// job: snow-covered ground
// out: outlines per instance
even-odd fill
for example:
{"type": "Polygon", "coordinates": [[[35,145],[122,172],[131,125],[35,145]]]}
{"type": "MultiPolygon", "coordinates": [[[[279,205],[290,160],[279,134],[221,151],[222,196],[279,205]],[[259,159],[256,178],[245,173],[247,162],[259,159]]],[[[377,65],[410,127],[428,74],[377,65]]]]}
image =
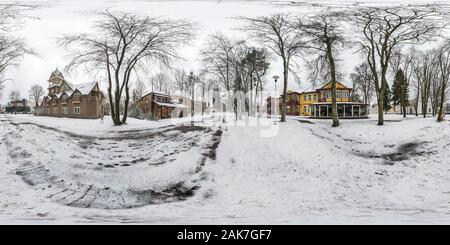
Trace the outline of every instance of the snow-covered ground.
{"type": "Polygon", "coordinates": [[[225,122],[217,115],[205,117],[203,122],[197,117],[193,127],[188,119],[166,120],[154,122],[131,119],[127,126],[113,127],[107,117],[102,124],[99,120],[83,120],[11,115],[0,115],[0,154],[7,157],[0,158],[0,223],[69,223],[80,222],[105,223],[132,222],[174,224],[272,223],[276,224],[331,223],[450,223],[450,128],[450,122],[436,123],[434,119],[410,117],[403,119],[398,115],[388,115],[386,126],[376,126],[375,118],[364,120],[343,120],[340,128],[330,128],[330,120],[315,120],[290,116],[287,123],[275,123],[270,119],[245,118],[237,122],[229,118],[225,122]]]}

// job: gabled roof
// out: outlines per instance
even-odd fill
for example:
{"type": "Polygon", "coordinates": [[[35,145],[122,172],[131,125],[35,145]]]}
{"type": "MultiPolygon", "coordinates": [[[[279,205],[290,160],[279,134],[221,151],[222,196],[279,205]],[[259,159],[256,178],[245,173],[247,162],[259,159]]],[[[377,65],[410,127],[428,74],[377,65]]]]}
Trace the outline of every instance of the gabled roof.
{"type": "Polygon", "coordinates": [[[288,90],[287,93],[288,94],[301,94],[299,92],[293,91],[292,90],[288,90]]]}
{"type": "Polygon", "coordinates": [[[64,92],[60,92],[55,95],[58,99],[62,97],[61,96],[65,93],[64,92]]]}
{"type": "MultiPolygon", "coordinates": [[[[345,86],[345,85],[340,82],[336,82],[336,87],[339,89],[347,89],[351,90],[352,89],[345,86]]],[[[316,90],[330,89],[331,87],[331,82],[332,84],[331,80],[330,82],[325,83],[323,86],[316,90]]]]}
{"type": "Polygon", "coordinates": [[[71,87],[74,91],[77,90],[82,94],[85,95],[90,93],[93,88],[97,85],[97,82],[87,82],[89,83],[85,83],[73,85],[71,87]]]}
{"type": "Polygon", "coordinates": [[[141,98],[141,99],[151,94],[161,95],[164,96],[170,97],[172,96],[168,94],[160,91],[155,90],[153,91],[152,91],[144,93],[144,94],[141,98]]]}
{"type": "Polygon", "coordinates": [[[50,80],[55,77],[58,77],[64,79],[64,77],[61,71],[60,72],[58,68],[56,68],[51,74],[49,80],[50,80]]]}
{"type": "Polygon", "coordinates": [[[97,82],[92,82],[77,84],[73,84],[67,81],[65,81],[69,86],[72,89],[65,92],[70,96],[72,96],[75,91],[77,91],[81,93],[82,95],[86,95],[90,93],[92,90],[97,84],[97,82]]]}

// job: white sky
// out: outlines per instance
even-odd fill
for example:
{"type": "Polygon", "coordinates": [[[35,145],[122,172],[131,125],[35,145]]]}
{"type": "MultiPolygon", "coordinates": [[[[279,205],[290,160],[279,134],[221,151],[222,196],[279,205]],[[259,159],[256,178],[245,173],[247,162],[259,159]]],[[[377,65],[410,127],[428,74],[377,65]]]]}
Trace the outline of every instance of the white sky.
{"type": "MultiPolygon", "coordinates": [[[[61,71],[67,63],[65,50],[57,46],[56,38],[64,34],[90,31],[95,17],[92,11],[108,9],[173,18],[181,18],[193,21],[197,24],[197,38],[192,44],[180,50],[181,55],[188,60],[182,64],[187,69],[197,70],[200,66],[198,54],[202,44],[208,35],[217,32],[221,32],[231,36],[243,36],[244,33],[235,30],[241,23],[231,18],[237,16],[254,16],[267,15],[277,12],[308,12],[312,10],[307,7],[294,7],[279,4],[284,0],[276,1],[215,1],[211,0],[183,1],[129,0],[57,0],[49,2],[41,0],[43,2],[50,3],[50,6],[33,12],[33,15],[39,17],[39,20],[27,20],[24,28],[15,34],[25,38],[30,46],[38,52],[39,56],[27,56],[20,60],[20,66],[9,69],[5,76],[13,80],[6,83],[6,87],[0,100],[0,104],[6,104],[10,90],[19,90],[23,98],[28,98],[28,90],[35,83],[47,88],[47,80],[51,72],[58,66],[61,71]]],[[[341,69],[345,75],[344,83],[349,85],[348,76],[359,62],[359,56],[354,54],[351,50],[345,50],[341,58],[345,60],[341,69]]],[[[94,79],[88,75],[83,73],[81,69],[71,74],[63,73],[68,81],[75,83],[89,82],[94,79]]],[[[278,59],[273,59],[268,76],[270,81],[273,75],[282,75],[282,68],[278,59]]],[[[292,75],[290,79],[289,88],[295,90],[304,90],[310,86],[303,71],[301,88],[295,83],[292,75]]],[[[336,1],[320,1],[311,1],[309,2],[330,3],[341,6],[354,3],[359,1],[342,0],[336,1]]],[[[368,0],[368,2],[379,4],[392,4],[391,1],[368,0]]],[[[429,1],[412,0],[414,1],[401,0],[396,2],[419,2],[424,3],[429,1]]],[[[274,85],[270,82],[267,89],[273,91],[274,85]]],[[[282,90],[279,82],[278,91],[282,90]]],[[[446,2],[438,0],[429,2],[446,2]]],[[[101,81],[101,87],[105,84],[101,81]]]]}

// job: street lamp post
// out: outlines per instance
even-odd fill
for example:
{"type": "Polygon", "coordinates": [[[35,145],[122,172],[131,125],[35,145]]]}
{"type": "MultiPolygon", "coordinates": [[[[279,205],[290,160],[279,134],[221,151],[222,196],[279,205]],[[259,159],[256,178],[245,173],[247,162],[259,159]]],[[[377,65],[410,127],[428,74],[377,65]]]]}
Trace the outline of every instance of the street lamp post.
{"type": "MultiPolygon", "coordinates": [[[[276,101],[277,91],[277,82],[279,78],[280,77],[276,75],[274,76],[273,77],[275,84],[275,98],[274,102],[276,101]]],[[[277,108],[275,106],[275,116],[277,116],[276,113],[277,108]]],[[[276,106],[276,103],[275,104],[276,106]]]]}
{"type": "Polygon", "coordinates": [[[277,81],[279,78],[279,76],[275,76],[277,75],[273,76],[273,77],[275,84],[275,96],[277,93],[277,81]]]}

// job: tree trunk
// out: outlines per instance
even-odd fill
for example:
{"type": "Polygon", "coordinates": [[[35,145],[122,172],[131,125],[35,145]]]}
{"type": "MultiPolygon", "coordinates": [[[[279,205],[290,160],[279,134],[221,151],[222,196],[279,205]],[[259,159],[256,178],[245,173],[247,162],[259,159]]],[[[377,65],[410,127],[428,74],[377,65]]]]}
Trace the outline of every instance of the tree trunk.
{"type": "Polygon", "coordinates": [[[121,125],[120,118],[120,103],[121,99],[120,92],[119,83],[116,79],[116,84],[114,100],[115,114],[113,120],[115,126],[117,126],[121,125]]]}
{"type": "Polygon", "coordinates": [[[330,65],[331,78],[332,86],[331,97],[332,95],[332,127],[338,127],[339,125],[338,111],[336,110],[338,109],[337,104],[337,98],[336,88],[337,84],[336,77],[335,63],[334,62],[333,55],[330,42],[328,42],[327,45],[327,51],[328,61],[330,65]]]}
{"type": "Polygon", "coordinates": [[[440,103],[439,110],[437,120],[437,122],[442,122],[444,119],[444,114],[443,109],[444,105],[445,95],[446,88],[445,83],[442,85],[440,99],[439,105],[440,103]]]}
{"type": "Polygon", "coordinates": [[[384,125],[384,85],[381,86],[381,91],[379,91],[378,104],[378,124],[376,125],[384,125]]]}
{"type": "Polygon", "coordinates": [[[127,84],[125,86],[125,101],[124,114],[121,121],[121,124],[125,124],[127,119],[128,110],[129,100],[130,99],[129,92],[128,81],[127,84]]]}
{"type": "Polygon", "coordinates": [[[415,108],[415,116],[418,117],[418,96],[415,101],[414,110],[415,108]]]}
{"type": "Polygon", "coordinates": [[[428,107],[427,109],[428,105],[427,100],[422,99],[422,110],[423,118],[426,118],[427,111],[428,107]]]}
{"type": "Polygon", "coordinates": [[[205,111],[205,107],[204,106],[206,102],[205,101],[205,87],[203,87],[202,90],[202,119],[203,121],[203,116],[205,111]]]}
{"type": "Polygon", "coordinates": [[[381,126],[384,125],[384,104],[385,90],[387,86],[387,82],[386,77],[387,66],[385,66],[382,68],[381,81],[381,90],[379,93],[379,102],[378,123],[377,125],[381,126]],[[381,111],[380,109],[381,106],[381,111]]]}
{"type": "Polygon", "coordinates": [[[288,81],[289,63],[284,56],[283,59],[283,90],[282,109],[281,122],[285,122],[286,120],[287,102],[287,91],[288,81]]]}
{"type": "Polygon", "coordinates": [[[193,119],[194,115],[194,93],[195,93],[194,89],[195,85],[193,84],[192,85],[191,103],[191,116],[193,119]]]}

